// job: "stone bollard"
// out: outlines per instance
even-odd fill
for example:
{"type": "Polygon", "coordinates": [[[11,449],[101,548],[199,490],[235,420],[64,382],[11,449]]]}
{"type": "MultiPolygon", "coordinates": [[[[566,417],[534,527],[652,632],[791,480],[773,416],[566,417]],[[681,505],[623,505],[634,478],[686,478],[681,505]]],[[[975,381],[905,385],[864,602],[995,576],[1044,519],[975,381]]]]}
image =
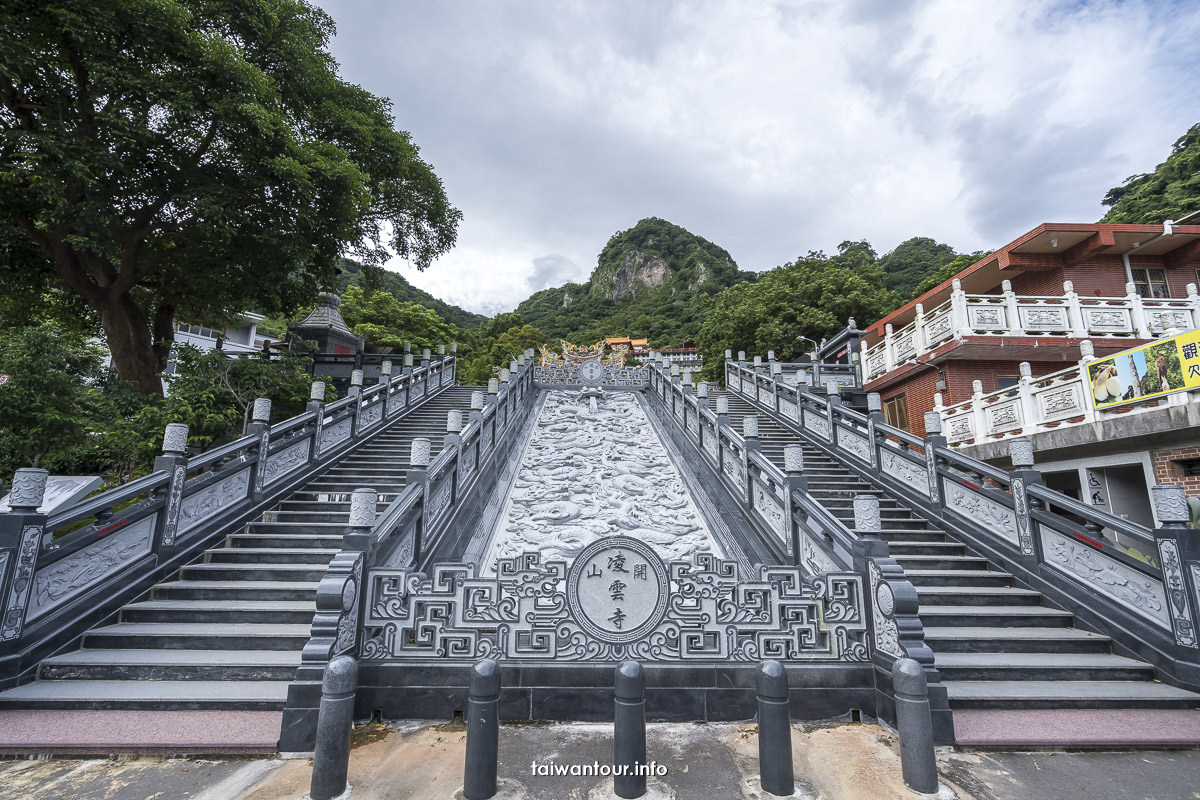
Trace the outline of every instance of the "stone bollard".
{"type": "Polygon", "coordinates": [[[617,796],[624,798],[640,798],[646,793],[646,731],[644,677],[641,665],[635,661],[624,661],[617,667],[615,679],[614,743],[614,790],[617,796]],[[624,768],[625,774],[617,773],[624,768]]]}
{"type": "Polygon", "coordinates": [[[789,686],[787,673],[779,661],[767,660],[759,663],[756,674],[760,781],[763,790],[777,796],[791,796],[795,790],[792,753],[789,701],[789,686]]]}
{"type": "Polygon", "coordinates": [[[313,800],[329,800],[346,792],[357,677],[357,663],[350,656],[338,656],[331,660],[325,668],[317,727],[312,777],[309,796],[313,800]]]}
{"type": "Polygon", "coordinates": [[[915,792],[930,794],[938,792],[938,777],[926,676],[921,665],[913,659],[903,657],[893,664],[892,675],[896,701],[896,716],[900,742],[903,778],[906,785],[915,792]]]}
{"type": "Polygon", "coordinates": [[[494,796],[497,790],[500,673],[498,663],[491,659],[482,659],[473,666],[471,671],[466,716],[467,733],[463,796],[467,800],[485,800],[494,796]]]}

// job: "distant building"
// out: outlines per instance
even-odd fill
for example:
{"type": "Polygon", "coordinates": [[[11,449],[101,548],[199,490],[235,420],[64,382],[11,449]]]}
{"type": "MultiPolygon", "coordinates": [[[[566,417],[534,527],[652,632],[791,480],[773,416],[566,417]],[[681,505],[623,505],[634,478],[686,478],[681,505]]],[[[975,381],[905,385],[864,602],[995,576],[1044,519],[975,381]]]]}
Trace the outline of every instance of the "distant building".
{"type": "Polygon", "coordinates": [[[638,355],[649,353],[650,349],[648,339],[635,339],[628,337],[612,337],[604,339],[606,346],[611,347],[615,345],[627,345],[631,354],[638,355]]]}
{"type": "Polygon", "coordinates": [[[1131,225],[1046,223],[1037,227],[870,326],[861,342],[865,389],[880,393],[887,422],[924,436],[924,413],[937,410],[950,443],[975,457],[1004,465],[1007,457],[1007,439],[1019,434],[1033,439],[1046,480],[1054,488],[1142,524],[1154,524],[1147,487],[1156,483],[1181,483],[1200,495],[1200,407],[1184,393],[1110,411],[1095,411],[1080,364],[1200,326],[1200,224],[1131,225]]]}

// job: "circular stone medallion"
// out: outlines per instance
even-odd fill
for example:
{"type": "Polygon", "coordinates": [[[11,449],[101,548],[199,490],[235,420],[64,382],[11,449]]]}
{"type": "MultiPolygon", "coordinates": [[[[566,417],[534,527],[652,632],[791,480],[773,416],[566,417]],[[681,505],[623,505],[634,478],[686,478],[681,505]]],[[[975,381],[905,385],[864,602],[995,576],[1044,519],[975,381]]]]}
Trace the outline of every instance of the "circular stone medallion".
{"type": "Polygon", "coordinates": [[[666,613],[669,590],[668,576],[663,562],[646,543],[629,537],[613,536],[598,540],[584,548],[574,560],[567,577],[567,602],[574,619],[586,633],[603,642],[615,644],[627,644],[643,638],[657,627],[666,613]]]}
{"type": "Polygon", "coordinates": [[[589,359],[581,364],[579,370],[580,378],[582,382],[592,385],[600,384],[604,376],[604,368],[600,361],[593,359],[589,359]]]}

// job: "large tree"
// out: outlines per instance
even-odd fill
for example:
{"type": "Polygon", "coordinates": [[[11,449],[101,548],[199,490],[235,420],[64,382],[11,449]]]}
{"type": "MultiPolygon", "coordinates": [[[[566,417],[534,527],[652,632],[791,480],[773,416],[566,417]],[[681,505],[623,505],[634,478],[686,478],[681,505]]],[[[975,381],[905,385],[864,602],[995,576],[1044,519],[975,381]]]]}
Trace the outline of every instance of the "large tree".
{"type": "Polygon", "coordinates": [[[9,245],[11,256],[0,260],[0,279],[36,294],[53,284],[77,293],[97,313],[118,372],[148,394],[159,393],[176,317],[220,322],[251,305],[268,313],[289,311],[334,281],[336,260],[349,249],[369,264],[384,260],[387,246],[422,269],[453,245],[460,213],[449,205],[441,184],[406,133],[395,130],[389,102],[341,80],[326,46],[334,28],[327,14],[299,0],[9,0],[0,9],[0,245],[9,245]]]}

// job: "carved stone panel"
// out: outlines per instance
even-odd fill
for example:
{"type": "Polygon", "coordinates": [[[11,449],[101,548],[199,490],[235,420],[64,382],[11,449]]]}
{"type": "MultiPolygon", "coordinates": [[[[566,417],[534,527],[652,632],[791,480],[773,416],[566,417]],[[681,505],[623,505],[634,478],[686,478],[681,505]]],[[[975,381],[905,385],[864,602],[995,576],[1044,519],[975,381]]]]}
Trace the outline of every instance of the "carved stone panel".
{"type": "Polygon", "coordinates": [[[1013,510],[949,478],[943,477],[942,482],[946,506],[986,530],[994,532],[1016,545],[1020,544],[1015,515],[1013,510]]]}
{"type": "Polygon", "coordinates": [[[23,526],[20,542],[14,554],[13,577],[10,586],[8,601],[4,611],[4,615],[0,620],[0,640],[9,640],[19,638],[23,627],[25,612],[33,585],[33,578],[43,527],[39,525],[23,526]]]}
{"type": "Polygon", "coordinates": [[[880,652],[896,658],[902,658],[906,655],[900,641],[898,625],[894,617],[895,597],[890,585],[882,579],[882,572],[873,560],[868,560],[868,567],[872,602],[874,639],[875,648],[880,652]]]}
{"type": "Polygon", "coordinates": [[[926,320],[924,327],[927,346],[931,347],[945,339],[949,338],[952,331],[952,324],[950,315],[948,313],[926,320]]]}
{"type": "Polygon", "coordinates": [[[846,451],[863,462],[869,464],[871,463],[870,444],[866,438],[843,428],[839,433],[838,440],[838,444],[839,448],[846,451]]]}
{"type": "Polygon", "coordinates": [[[330,448],[334,447],[349,438],[351,431],[352,421],[347,418],[325,428],[321,431],[319,452],[322,454],[328,453],[330,448]]]}
{"type": "Polygon", "coordinates": [[[1132,333],[1133,329],[1129,310],[1122,308],[1096,307],[1083,307],[1083,316],[1086,329],[1093,332],[1110,333],[1132,333]]]}
{"type": "Polygon", "coordinates": [[[1155,331],[1164,331],[1174,327],[1180,330],[1187,330],[1192,328],[1190,314],[1184,311],[1176,310],[1147,310],[1146,315],[1151,329],[1155,331]]]}
{"type": "Polygon", "coordinates": [[[311,440],[307,438],[300,442],[277,452],[269,456],[263,471],[266,485],[302,467],[308,460],[311,444],[311,440]]]}
{"type": "Polygon", "coordinates": [[[1008,328],[1005,309],[998,305],[973,305],[968,307],[968,313],[969,327],[976,330],[1002,330],[1008,328]]]}
{"type": "Polygon", "coordinates": [[[796,403],[788,399],[780,397],[779,402],[779,412],[788,419],[794,420],[798,419],[797,415],[798,409],[796,403]]]}
{"type": "Polygon", "coordinates": [[[988,421],[988,433],[999,433],[1022,427],[1023,423],[1019,400],[1014,399],[984,407],[984,412],[988,421]]]}
{"type": "Polygon", "coordinates": [[[378,402],[363,410],[360,419],[360,429],[365,430],[371,428],[381,420],[383,415],[383,406],[382,402],[378,402]]]}
{"type": "Polygon", "coordinates": [[[1161,582],[1086,545],[1043,526],[1040,531],[1046,563],[1086,584],[1091,588],[1116,600],[1130,610],[1169,630],[1171,626],[1165,593],[1161,582]]]}
{"type": "Polygon", "coordinates": [[[486,656],[514,661],[609,663],[631,658],[650,663],[756,662],[766,658],[796,662],[842,660],[863,662],[869,654],[860,577],[851,573],[828,573],[806,578],[799,567],[761,567],[744,579],[737,564],[700,551],[690,559],[660,563],[638,539],[614,537],[591,544],[569,568],[567,561],[541,561],[537,552],[500,560],[496,578],[476,578],[475,564],[437,564],[429,576],[398,570],[373,570],[370,575],[363,660],[376,661],[444,660],[470,662],[486,656]]]}
{"type": "Polygon", "coordinates": [[[897,362],[901,362],[906,361],[916,356],[915,333],[911,332],[898,336],[894,339],[893,349],[894,355],[897,362]]]}
{"type": "Polygon", "coordinates": [[[1084,406],[1081,386],[1078,382],[1041,391],[1036,394],[1043,420],[1052,421],[1073,417],[1084,413],[1084,406]]]}
{"type": "Polygon", "coordinates": [[[928,492],[928,483],[926,471],[924,464],[912,461],[897,452],[895,448],[888,446],[880,447],[880,460],[882,472],[895,478],[908,485],[925,496],[928,492]]]}
{"type": "Polygon", "coordinates": [[[770,492],[760,483],[755,481],[753,487],[752,498],[753,506],[758,515],[781,540],[786,539],[786,519],[778,497],[770,492]]]}
{"type": "Polygon", "coordinates": [[[804,427],[826,440],[830,440],[830,424],[828,418],[807,408],[803,410],[803,421],[804,427]]]}
{"type": "Polygon", "coordinates": [[[34,579],[34,589],[26,619],[33,620],[88,588],[125,565],[149,553],[151,549],[155,518],[150,516],[104,537],[95,543],[38,570],[34,579]]]}
{"type": "Polygon", "coordinates": [[[972,415],[968,412],[954,415],[944,421],[948,443],[956,443],[969,440],[974,438],[974,421],[972,415]]]}
{"type": "Polygon", "coordinates": [[[1030,331],[1064,331],[1070,328],[1066,308],[1061,306],[1020,306],[1019,311],[1021,328],[1030,331]]]}
{"type": "Polygon", "coordinates": [[[246,498],[248,489],[250,469],[243,469],[204,488],[184,498],[181,505],[179,531],[185,532],[200,524],[224,508],[246,498]]]}
{"type": "Polygon", "coordinates": [[[1177,644],[1193,648],[1198,648],[1197,632],[1193,624],[1189,598],[1184,581],[1183,568],[1178,548],[1178,544],[1174,539],[1164,538],[1158,541],[1160,561],[1167,598],[1169,602],[1168,612],[1177,644]]]}

